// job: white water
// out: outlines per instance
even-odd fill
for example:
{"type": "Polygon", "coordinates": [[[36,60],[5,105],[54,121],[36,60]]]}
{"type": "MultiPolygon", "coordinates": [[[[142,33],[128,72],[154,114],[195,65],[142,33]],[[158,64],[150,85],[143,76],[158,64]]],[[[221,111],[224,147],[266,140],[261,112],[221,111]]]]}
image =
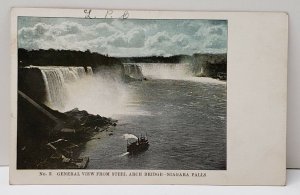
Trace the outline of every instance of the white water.
{"type": "Polygon", "coordinates": [[[134,64],[124,64],[125,74],[133,78],[138,79],[143,79],[143,75],[141,69],[142,68],[138,65],[134,64]]]}
{"type": "Polygon", "coordinates": [[[118,156],[121,157],[125,156],[129,154],[129,152],[126,152],[118,156]]]}
{"type": "Polygon", "coordinates": [[[137,65],[139,65],[141,66],[143,75],[154,79],[170,79],[181,80],[185,78],[188,78],[192,76],[192,72],[190,69],[189,64],[180,63],[178,64],[158,63],[141,63],[137,65]]]}
{"type": "MultiPolygon", "coordinates": [[[[206,79],[207,83],[195,81],[164,79],[151,79],[141,82],[130,82],[125,85],[131,86],[132,94],[136,95],[134,103],[136,108],[152,114],[147,116],[135,115],[127,115],[118,116],[118,124],[114,129],[114,134],[104,139],[100,142],[96,140],[92,140],[86,144],[81,156],[90,156],[91,161],[89,163],[87,169],[120,169],[161,170],[222,170],[226,169],[226,87],[221,84],[209,83],[208,78],[199,78],[201,81],[206,79]],[[133,157],[127,157],[126,139],[134,135],[139,135],[146,132],[149,136],[150,148],[146,151],[133,157]]],[[[134,141],[129,139],[128,144],[134,141]]]]}
{"type": "Polygon", "coordinates": [[[93,74],[93,71],[91,67],[87,67],[87,73],[86,74],[90,76],[94,75],[93,74]]]}
{"type": "MultiPolygon", "coordinates": [[[[134,95],[131,94],[131,89],[123,82],[119,73],[115,70],[103,69],[98,73],[94,75],[92,68],[88,66],[86,73],[83,67],[69,67],[47,66],[30,66],[27,68],[37,68],[41,70],[46,89],[46,100],[45,104],[51,108],[64,112],[78,107],[81,110],[85,110],[92,114],[98,114],[102,116],[111,117],[115,115],[132,114],[148,114],[135,109],[134,95]]],[[[137,72],[141,69],[135,70],[127,70],[130,72],[137,72]]],[[[134,66],[130,68],[137,67],[134,66]]]]}
{"type": "Polygon", "coordinates": [[[88,78],[93,75],[93,72],[91,67],[87,67],[87,72],[85,72],[84,67],[69,67],[49,66],[30,66],[27,68],[37,68],[41,71],[46,88],[46,100],[45,104],[54,109],[62,110],[64,107],[67,101],[70,94],[68,94],[68,86],[69,84],[78,82],[80,80],[88,78]]]}
{"type": "MultiPolygon", "coordinates": [[[[99,74],[94,74],[91,67],[87,67],[86,73],[83,67],[79,67],[35,66],[31,66],[28,68],[40,68],[45,83],[47,100],[45,104],[54,109],[64,112],[76,108],[87,111],[92,114],[97,114],[108,117],[116,117],[116,115],[144,115],[151,116],[152,114],[147,111],[139,109],[140,101],[132,91],[132,86],[124,83],[121,79],[119,74],[114,74],[114,71],[102,69],[99,74]]],[[[190,69],[188,64],[139,64],[135,65],[125,65],[125,71],[130,74],[144,75],[149,78],[158,79],[187,80],[197,82],[222,84],[227,82],[219,81],[215,79],[194,77],[190,69]]]]}
{"type": "MultiPolygon", "coordinates": [[[[141,67],[142,71],[142,73],[146,78],[157,79],[163,79],[182,80],[198,82],[216,84],[226,84],[226,82],[224,81],[219,80],[207,77],[196,77],[192,71],[192,67],[187,63],[172,64],[164,63],[138,63],[137,65],[141,67]]],[[[201,67],[201,71],[203,72],[203,70],[201,67]]]]}
{"type": "Polygon", "coordinates": [[[112,117],[113,115],[122,114],[126,111],[126,105],[129,100],[130,90],[121,80],[116,77],[108,76],[104,76],[100,74],[94,74],[93,77],[89,77],[81,79],[77,82],[71,83],[67,86],[67,90],[69,95],[64,108],[60,111],[67,111],[72,109],[76,107],[81,110],[85,110],[92,114],[98,114],[102,116],[108,117],[112,117]]]}

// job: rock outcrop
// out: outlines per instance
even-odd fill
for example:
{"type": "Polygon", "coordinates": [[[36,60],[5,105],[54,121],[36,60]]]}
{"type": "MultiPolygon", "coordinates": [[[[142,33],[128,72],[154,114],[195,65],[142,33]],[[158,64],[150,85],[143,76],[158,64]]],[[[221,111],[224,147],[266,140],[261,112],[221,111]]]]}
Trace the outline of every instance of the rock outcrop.
{"type": "Polygon", "coordinates": [[[70,147],[65,145],[54,149],[53,143],[56,143],[60,140],[66,140],[71,143],[67,145],[75,145],[79,146],[83,144],[97,133],[107,130],[111,126],[116,126],[117,121],[98,115],[93,115],[83,110],[81,111],[76,108],[70,111],[63,113],[52,109],[43,104],[39,104],[29,97],[22,93],[19,93],[18,98],[18,115],[17,154],[17,169],[28,169],[57,168],[77,168],[67,163],[60,163],[64,160],[67,159],[71,160],[76,157],[76,149],[80,149],[80,147],[70,149],[70,147]]]}

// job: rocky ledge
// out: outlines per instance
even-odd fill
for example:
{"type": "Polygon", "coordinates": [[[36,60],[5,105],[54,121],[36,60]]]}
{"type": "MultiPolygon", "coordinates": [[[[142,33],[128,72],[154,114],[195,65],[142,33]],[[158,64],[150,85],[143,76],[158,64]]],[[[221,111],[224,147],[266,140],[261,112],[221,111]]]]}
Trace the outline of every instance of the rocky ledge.
{"type": "Polygon", "coordinates": [[[106,132],[110,136],[112,127],[117,125],[117,121],[110,118],[103,117],[98,115],[89,114],[87,111],[76,108],[64,113],[54,110],[42,104],[38,104],[24,94],[18,95],[18,127],[17,150],[18,154],[17,165],[17,169],[67,169],[86,168],[90,157],[79,158],[80,151],[84,146],[86,142],[100,132],[106,132]]]}

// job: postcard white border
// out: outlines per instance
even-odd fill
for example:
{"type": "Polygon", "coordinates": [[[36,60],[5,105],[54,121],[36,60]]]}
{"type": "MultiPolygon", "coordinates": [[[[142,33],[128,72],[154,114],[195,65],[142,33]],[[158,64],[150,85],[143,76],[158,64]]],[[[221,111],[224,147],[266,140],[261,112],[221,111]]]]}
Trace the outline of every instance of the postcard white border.
{"type": "MultiPolygon", "coordinates": [[[[129,11],[129,18],[144,19],[219,19],[228,21],[228,40],[227,73],[228,77],[227,84],[227,170],[221,171],[217,170],[189,171],[169,171],[165,170],[149,171],[145,170],[142,172],[163,172],[191,173],[196,172],[206,174],[206,177],[186,177],[180,176],[176,177],[158,176],[111,176],[107,177],[95,176],[57,176],[58,172],[99,172],[104,170],[51,170],[53,176],[40,176],[41,170],[16,170],[17,105],[17,16],[56,17],[74,17],[85,18],[84,9],[14,8],[11,14],[11,60],[12,65],[11,74],[12,81],[11,90],[11,129],[10,174],[10,184],[17,184],[197,184],[220,185],[284,185],[286,172],[286,138],[287,62],[288,28],[288,17],[287,13],[273,12],[213,12],[149,11],[129,11]]],[[[92,10],[91,17],[104,18],[108,10],[92,10]]],[[[113,10],[112,18],[120,18],[126,10],[113,10]]],[[[131,172],[136,170],[118,170],[122,172],[131,172]]],[[[117,170],[106,170],[112,172],[117,170]]]]}

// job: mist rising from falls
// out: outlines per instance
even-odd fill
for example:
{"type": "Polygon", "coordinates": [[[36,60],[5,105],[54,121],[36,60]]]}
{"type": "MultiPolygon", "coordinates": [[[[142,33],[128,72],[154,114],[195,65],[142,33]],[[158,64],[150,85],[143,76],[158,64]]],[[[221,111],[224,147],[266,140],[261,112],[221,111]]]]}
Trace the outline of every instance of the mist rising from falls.
{"type": "Polygon", "coordinates": [[[164,63],[140,63],[142,64],[138,64],[141,66],[143,75],[146,77],[156,79],[169,79],[180,80],[188,78],[193,76],[193,74],[191,70],[190,65],[185,63],[172,64],[164,63]]]}
{"type": "Polygon", "coordinates": [[[128,64],[124,63],[124,69],[125,75],[129,76],[130,77],[135,79],[142,80],[144,77],[143,73],[142,75],[141,67],[139,65],[133,64],[128,64]]]}
{"type": "Polygon", "coordinates": [[[119,78],[106,75],[106,76],[99,74],[95,73],[92,77],[88,77],[81,79],[76,82],[69,84],[67,88],[68,95],[68,99],[62,111],[67,111],[72,109],[76,107],[87,111],[92,114],[98,114],[102,116],[109,117],[113,117],[113,115],[122,114],[126,108],[126,105],[129,100],[130,91],[124,83],[119,78]]]}
{"type": "MultiPolygon", "coordinates": [[[[32,68],[40,70],[45,87],[46,97],[46,101],[44,103],[51,108],[63,112],[78,108],[81,110],[85,110],[92,114],[98,114],[107,117],[113,117],[113,115],[134,114],[134,105],[129,105],[130,109],[128,109],[129,102],[134,99],[127,84],[124,83],[121,72],[118,68],[113,69],[105,67],[98,69],[97,73],[93,73],[92,67],[87,67],[86,71],[83,67],[70,67],[48,66],[29,66],[28,69],[32,68]]],[[[133,74],[138,73],[138,71],[135,67],[130,67],[134,70],[127,69],[133,74]]]]}
{"type": "MultiPolygon", "coordinates": [[[[142,74],[147,78],[156,79],[163,79],[182,80],[205,83],[216,84],[226,84],[226,82],[211,78],[207,77],[197,77],[193,66],[187,63],[173,63],[175,64],[167,63],[138,63],[142,70],[142,74]]],[[[204,68],[200,67],[200,73],[203,73],[203,69],[204,68]]]]}
{"type": "Polygon", "coordinates": [[[151,115],[151,113],[140,109],[138,95],[134,94],[135,88],[123,82],[123,74],[126,74],[131,77],[139,80],[145,76],[152,79],[162,79],[185,80],[196,81],[194,82],[225,83],[211,78],[203,78],[195,77],[190,69],[189,64],[168,64],[154,63],[152,64],[135,64],[125,65],[123,70],[119,65],[115,67],[105,66],[100,66],[94,74],[91,67],[83,68],[85,67],[69,67],[47,66],[30,66],[25,69],[29,68],[39,69],[44,83],[46,99],[45,104],[51,108],[63,112],[78,108],[81,110],[85,110],[92,114],[98,114],[102,116],[115,118],[118,115],[151,115]]]}

